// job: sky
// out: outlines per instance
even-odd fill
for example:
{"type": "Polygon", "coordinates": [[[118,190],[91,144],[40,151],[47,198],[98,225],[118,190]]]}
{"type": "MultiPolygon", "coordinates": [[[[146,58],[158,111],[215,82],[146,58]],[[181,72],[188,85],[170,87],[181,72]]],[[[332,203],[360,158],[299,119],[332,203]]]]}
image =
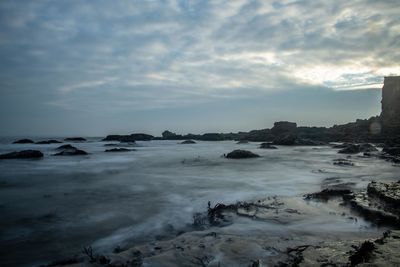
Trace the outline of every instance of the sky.
{"type": "Polygon", "coordinates": [[[0,5],[0,136],[66,136],[70,135],[97,136],[143,132],[158,135],[167,129],[180,133],[231,132],[270,128],[274,121],[287,120],[306,126],[330,126],[380,114],[381,89],[384,76],[400,75],[400,7],[398,0],[308,1],[228,0],[224,1],[186,0],[135,1],[121,0],[1,0],[0,5]]]}

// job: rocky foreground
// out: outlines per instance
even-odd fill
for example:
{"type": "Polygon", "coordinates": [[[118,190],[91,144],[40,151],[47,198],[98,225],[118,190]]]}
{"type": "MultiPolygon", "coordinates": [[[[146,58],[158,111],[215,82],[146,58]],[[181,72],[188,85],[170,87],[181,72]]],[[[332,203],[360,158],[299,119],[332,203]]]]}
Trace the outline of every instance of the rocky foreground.
{"type": "Polygon", "coordinates": [[[306,222],[309,217],[323,215],[318,205],[337,206],[336,213],[327,208],[326,213],[333,217],[338,216],[351,220],[357,220],[354,214],[359,215],[379,226],[385,226],[394,229],[399,229],[400,223],[400,181],[391,183],[370,182],[366,190],[354,192],[345,185],[338,185],[325,188],[321,191],[300,197],[268,197],[252,202],[239,202],[232,204],[226,204],[218,203],[214,205],[208,204],[207,211],[195,214],[193,218],[193,231],[182,234],[173,239],[156,241],[124,249],[117,247],[113,253],[102,255],[98,254],[90,247],[83,248],[82,255],[66,260],[53,263],[45,266],[73,266],[77,267],[90,266],[137,266],[248,266],[252,267],[263,266],[400,266],[400,230],[393,230],[385,231],[381,236],[377,235],[366,239],[362,238],[351,240],[345,238],[333,240],[324,236],[313,236],[302,233],[298,234],[273,234],[261,231],[254,235],[250,235],[245,231],[230,231],[228,226],[243,219],[248,220],[247,224],[258,223],[274,223],[278,225],[285,225],[295,222],[306,222]],[[314,205],[310,202],[320,204],[314,205]]]}

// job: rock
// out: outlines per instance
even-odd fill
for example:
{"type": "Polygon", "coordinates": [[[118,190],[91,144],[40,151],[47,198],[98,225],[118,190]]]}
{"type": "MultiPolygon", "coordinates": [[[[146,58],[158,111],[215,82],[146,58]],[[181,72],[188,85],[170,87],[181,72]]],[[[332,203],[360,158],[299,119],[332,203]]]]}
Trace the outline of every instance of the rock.
{"type": "Polygon", "coordinates": [[[326,200],[324,201],[328,200],[333,197],[338,197],[350,194],[353,192],[351,190],[347,189],[337,188],[339,189],[331,188],[326,188],[328,189],[323,189],[322,191],[305,195],[304,198],[307,200],[313,199],[326,200]]]}
{"type": "Polygon", "coordinates": [[[112,149],[108,149],[104,151],[106,152],[126,152],[135,151],[134,149],[118,148],[114,148],[112,149]]]}
{"type": "Polygon", "coordinates": [[[167,130],[162,133],[162,139],[167,140],[180,140],[184,137],[182,135],[178,135],[175,133],[171,132],[167,130]]]}
{"type": "Polygon", "coordinates": [[[56,148],[56,150],[60,150],[73,149],[77,149],[77,148],[69,144],[64,144],[66,145],[62,145],[56,148]]]}
{"type": "Polygon", "coordinates": [[[101,140],[104,141],[112,141],[129,142],[133,143],[136,141],[149,141],[155,138],[154,137],[154,136],[146,134],[140,133],[133,133],[135,134],[125,135],[109,135],[105,138],[101,140]]]}
{"type": "Polygon", "coordinates": [[[24,151],[5,153],[7,154],[2,154],[0,155],[0,159],[22,159],[37,158],[41,158],[43,157],[43,153],[37,150],[22,150],[24,151]]]}
{"type": "Polygon", "coordinates": [[[14,141],[13,144],[27,144],[34,143],[34,141],[30,139],[19,139],[21,140],[14,141]]]}
{"type": "Polygon", "coordinates": [[[322,141],[313,140],[309,139],[297,138],[296,143],[294,144],[301,146],[321,146],[326,145],[326,143],[322,141]]]}
{"type": "Polygon", "coordinates": [[[390,155],[395,156],[400,156],[400,147],[384,147],[382,151],[383,152],[390,155]]]}
{"type": "Polygon", "coordinates": [[[281,122],[275,122],[273,128],[271,128],[271,133],[276,136],[281,135],[285,133],[295,132],[297,128],[297,124],[293,122],[283,121],[279,121],[281,122]]]}
{"type": "Polygon", "coordinates": [[[259,147],[261,149],[278,149],[277,147],[272,145],[272,143],[268,142],[264,143],[261,143],[259,147]]]}
{"type": "Polygon", "coordinates": [[[364,144],[349,144],[344,148],[338,151],[338,153],[347,154],[357,154],[361,152],[374,152],[378,151],[378,149],[372,145],[367,143],[362,143],[364,144]]]}
{"type": "Polygon", "coordinates": [[[54,154],[54,156],[72,156],[83,155],[87,155],[88,153],[82,150],[80,150],[76,148],[71,148],[73,149],[69,148],[71,149],[65,149],[58,153],[54,154]]]}
{"type": "Polygon", "coordinates": [[[206,133],[200,136],[200,140],[207,141],[221,141],[225,140],[225,139],[223,134],[215,133],[206,133]]]}
{"type": "Polygon", "coordinates": [[[65,138],[64,141],[75,142],[83,142],[88,141],[84,138],[80,137],[73,137],[69,138],[65,138]]]}
{"type": "Polygon", "coordinates": [[[400,134],[400,76],[392,76],[388,77],[384,77],[384,85],[382,89],[382,110],[381,117],[383,132],[386,134],[400,134]]]}
{"type": "Polygon", "coordinates": [[[274,139],[273,144],[276,145],[280,145],[291,146],[296,144],[297,136],[293,134],[289,133],[278,136],[274,139]]]}
{"type": "Polygon", "coordinates": [[[186,140],[180,143],[181,144],[196,144],[196,142],[192,140],[186,140]]]}
{"type": "Polygon", "coordinates": [[[250,142],[246,140],[241,140],[236,143],[237,144],[247,144],[250,142]]]}
{"type": "Polygon", "coordinates": [[[368,195],[376,197],[385,202],[386,204],[394,206],[398,206],[400,209],[400,181],[396,182],[390,183],[375,182],[371,182],[368,186],[367,189],[368,195]]]}
{"type": "Polygon", "coordinates": [[[339,158],[341,159],[335,159],[333,162],[334,165],[345,166],[354,166],[354,163],[351,161],[347,159],[339,158]]]}
{"type": "Polygon", "coordinates": [[[327,242],[322,242],[316,246],[312,245],[304,245],[288,249],[287,252],[290,256],[286,262],[282,262],[279,266],[296,266],[300,267],[313,266],[358,266],[371,267],[400,266],[400,259],[398,256],[398,252],[400,249],[400,230],[385,231],[380,238],[373,240],[358,240],[327,242]]]}
{"type": "Polygon", "coordinates": [[[260,157],[260,156],[250,151],[244,150],[234,150],[226,155],[226,158],[235,159],[249,158],[253,158],[260,157]]]}
{"type": "Polygon", "coordinates": [[[34,143],[37,144],[53,144],[62,143],[61,141],[55,140],[44,140],[46,141],[41,141],[34,143]]]}

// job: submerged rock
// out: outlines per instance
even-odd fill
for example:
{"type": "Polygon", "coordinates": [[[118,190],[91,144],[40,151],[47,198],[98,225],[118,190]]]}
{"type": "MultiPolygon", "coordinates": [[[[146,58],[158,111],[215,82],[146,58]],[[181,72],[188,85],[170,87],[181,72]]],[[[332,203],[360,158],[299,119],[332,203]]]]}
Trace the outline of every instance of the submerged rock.
{"type": "Polygon", "coordinates": [[[47,140],[43,141],[39,141],[34,144],[53,144],[62,143],[61,141],[55,140],[47,140]]]}
{"type": "Polygon", "coordinates": [[[19,139],[21,140],[14,141],[13,144],[27,144],[34,143],[34,141],[30,139],[19,139]]]}
{"type": "Polygon", "coordinates": [[[85,155],[89,154],[85,151],[78,149],[74,147],[72,148],[65,149],[58,153],[54,154],[54,156],[73,156],[81,155],[85,155]]]}
{"type": "Polygon", "coordinates": [[[2,154],[0,155],[0,159],[20,159],[37,158],[41,158],[43,157],[43,153],[37,150],[22,150],[24,151],[5,153],[7,154],[2,154]]]}
{"type": "Polygon", "coordinates": [[[272,145],[272,143],[268,142],[264,143],[261,143],[259,147],[261,149],[278,149],[277,147],[272,145]]]}
{"type": "Polygon", "coordinates": [[[241,140],[236,143],[237,144],[247,144],[250,142],[246,140],[241,140]]]}
{"type": "Polygon", "coordinates": [[[106,152],[126,152],[135,151],[134,149],[118,148],[111,148],[113,149],[108,149],[104,151],[106,152]]]}
{"type": "Polygon", "coordinates": [[[66,145],[62,145],[56,148],[56,150],[60,150],[71,149],[77,149],[77,148],[69,144],[64,144],[66,145]]]}
{"type": "Polygon", "coordinates": [[[361,152],[375,152],[379,150],[374,146],[370,144],[366,143],[362,144],[348,144],[342,149],[338,151],[338,153],[345,154],[357,154],[361,152]]]}
{"type": "Polygon", "coordinates": [[[260,157],[260,156],[250,151],[244,150],[234,150],[226,155],[226,158],[235,159],[249,158],[253,158],[260,157]]]}
{"type": "Polygon", "coordinates": [[[64,141],[77,142],[83,142],[88,141],[84,138],[80,137],[74,137],[70,138],[65,138],[64,141]]]}
{"type": "Polygon", "coordinates": [[[333,162],[334,165],[345,166],[354,166],[354,164],[351,160],[347,159],[339,158],[341,159],[335,159],[333,162]]]}
{"type": "Polygon", "coordinates": [[[186,140],[180,143],[181,144],[196,144],[196,142],[192,140],[186,140]]]}

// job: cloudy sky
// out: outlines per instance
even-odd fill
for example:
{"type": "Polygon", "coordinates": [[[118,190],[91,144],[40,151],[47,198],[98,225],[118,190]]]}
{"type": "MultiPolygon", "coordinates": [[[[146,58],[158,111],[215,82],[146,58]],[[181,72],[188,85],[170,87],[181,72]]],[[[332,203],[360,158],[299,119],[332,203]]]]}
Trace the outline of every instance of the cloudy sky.
{"type": "Polygon", "coordinates": [[[303,125],[331,125],[380,114],[380,98],[383,76],[400,74],[400,7],[398,0],[374,1],[370,0],[304,1],[287,0],[277,1],[260,0],[192,1],[187,0],[139,1],[117,0],[79,0],[1,0],[0,6],[0,135],[86,135],[97,136],[112,133],[146,132],[159,135],[164,128],[183,133],[192,132],[249,130],[271,127],[275,120],[291,120],[303,125]]]}

